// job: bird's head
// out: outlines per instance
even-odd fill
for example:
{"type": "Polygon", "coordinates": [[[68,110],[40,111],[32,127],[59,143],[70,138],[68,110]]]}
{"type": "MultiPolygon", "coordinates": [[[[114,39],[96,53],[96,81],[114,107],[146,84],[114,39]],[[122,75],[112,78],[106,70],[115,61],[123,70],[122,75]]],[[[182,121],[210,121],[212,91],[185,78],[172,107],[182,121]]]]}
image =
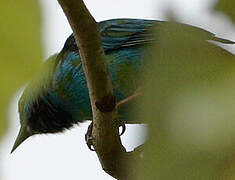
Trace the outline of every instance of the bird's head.
{"type": "Polygon", "coordinates": [[[60,108],[60,107],[56,100],[58,98],[54,96],[53,89],[51,83],[52,79],[51,78],[51,70],[46,69],[48,70],[40,73],[40,77],[35,79],[28,84],[23,93],[18,103],[18,108],[20,120],[20,129],[17,137],[13,147],[11,153],[24,141],[29,137],[33,135],[40,134],[54,133],[61,132],[73,126],[76,122],[72,116],[66,111],[60,108]]]}

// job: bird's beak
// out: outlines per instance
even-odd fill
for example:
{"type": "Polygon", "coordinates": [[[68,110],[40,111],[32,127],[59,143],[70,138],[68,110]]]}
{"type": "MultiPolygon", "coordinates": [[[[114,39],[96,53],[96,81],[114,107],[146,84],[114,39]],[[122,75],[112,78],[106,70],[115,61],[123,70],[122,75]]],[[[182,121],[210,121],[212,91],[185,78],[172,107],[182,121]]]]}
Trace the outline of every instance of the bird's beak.
{"type": "Polygon", "coordinates": [[[11,153],[25,140],[32,135],[29,131],[28,132],[27,126],[21,126],[21,127],[15,142],[11,151],[11,153]]]}

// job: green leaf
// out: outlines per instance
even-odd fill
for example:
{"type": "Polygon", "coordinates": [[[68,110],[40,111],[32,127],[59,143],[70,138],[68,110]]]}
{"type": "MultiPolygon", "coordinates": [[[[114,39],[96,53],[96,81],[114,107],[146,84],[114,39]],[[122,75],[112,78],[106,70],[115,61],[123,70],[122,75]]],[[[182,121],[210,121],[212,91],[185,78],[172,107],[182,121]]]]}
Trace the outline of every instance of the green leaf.
{"type": "Polygon", "coordinates": [[[18,88],[22,87],[37,71],[40,61],[42,58],[41,50],[40,29],[40,18],[39,7],[37,1],[26,0],[22,1],[7,0],[1,2],[0,10],[1,14],[0,19],[1,24],[0,33],[0,81],[1,85],[0,92],[0,105],[1,109],[0,114],[0,137],[5,132],[7,125],[6,113],[8,108],[9,101],[18,88]]]}
{"type": "Polygon", "coordinates": [[[218,11],[222,11],[223,12],[227,15],[235,22],[235,9],[234,11],[235,5],[235,1],[233,0],[219,0],[217,4],[216,5],[215,9],[218,11]]]}
{"type": "Polygon", "coordinates": [[[235,172],[227,169],[231,164],[234,152],[235,133],[234,129],[235,125],[234,117],[235,97],[234,87],[235,75],[235,59],[234,55],[215,45],[206,41],[203,32],[197,31],[193,32],[176,24],[166,24],[166,25],[159,29],[157,34],[159,38],[154,50],[153,48],[154,55],[152,59],[153,64],[149,67],[151,71],[143,86],[147,90],[142,101],[143,117],[147,122],[149,126],[149,137],[145,147],[143,163],[139,163],[140,168],[135,179],[175,179],[205,180],[212,179],[224,179],[225,173],[235,172]]]}

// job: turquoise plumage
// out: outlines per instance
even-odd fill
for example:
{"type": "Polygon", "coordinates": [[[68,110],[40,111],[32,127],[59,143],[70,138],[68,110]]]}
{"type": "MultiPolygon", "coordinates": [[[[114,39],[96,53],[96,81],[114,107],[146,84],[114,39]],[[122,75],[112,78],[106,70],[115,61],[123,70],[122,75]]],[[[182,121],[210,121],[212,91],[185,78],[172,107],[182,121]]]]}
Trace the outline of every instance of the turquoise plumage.
{"type": "MultiPolygon", "coordinates": [[[[63,48],[60,53],[53,56],[45,63],[49,67],[37,80],[33,80],[26,88],[22,96],[19,101],[19,110],[21,122],[21,129],[14,146],[13,150],[28,137],[34,134],[49,133],[57,133],[69,128],[76,124],[92,118],[91,106],[88,94],[88,90],[82,65],[81,60],[74,37],[71,35],[67,40],[63,48]]],[[[157,33],[153,34],[153,27],[156,31],[162,25],[166,23],[161,21],[136,19],[114,19],[105,21],[99,23],[101,37],[107,64],[110,72],[117,101],[121,101],[134,93],[140,85],[140,80],[147,63],[145,59],[151,52],[147,51],[146,46],[158,41],[157,33]]],[[[201,29],[187,25],[179,24],[190,29],[199,31],[205,35],[205,40],[211,40],[220,41],[226,43],[232,43],[231,41],[217,38],[211,33],[201,29]]],[[[128,117],[129,106],[119,109],[120,117],[127,123],[140,123],[128,117]]]]}

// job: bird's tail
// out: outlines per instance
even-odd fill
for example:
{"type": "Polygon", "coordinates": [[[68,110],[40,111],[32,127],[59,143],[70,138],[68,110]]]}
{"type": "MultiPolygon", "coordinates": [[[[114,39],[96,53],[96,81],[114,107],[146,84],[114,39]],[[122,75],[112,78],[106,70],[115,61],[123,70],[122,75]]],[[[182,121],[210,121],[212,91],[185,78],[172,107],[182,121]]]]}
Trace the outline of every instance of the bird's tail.
{"type": "Polygon", "coordinates": [[[214,36],[212,40],[218,42],[219,42],[226,44],[235,44],[235,42],[230,40],[217,37],[214,36]]]}

